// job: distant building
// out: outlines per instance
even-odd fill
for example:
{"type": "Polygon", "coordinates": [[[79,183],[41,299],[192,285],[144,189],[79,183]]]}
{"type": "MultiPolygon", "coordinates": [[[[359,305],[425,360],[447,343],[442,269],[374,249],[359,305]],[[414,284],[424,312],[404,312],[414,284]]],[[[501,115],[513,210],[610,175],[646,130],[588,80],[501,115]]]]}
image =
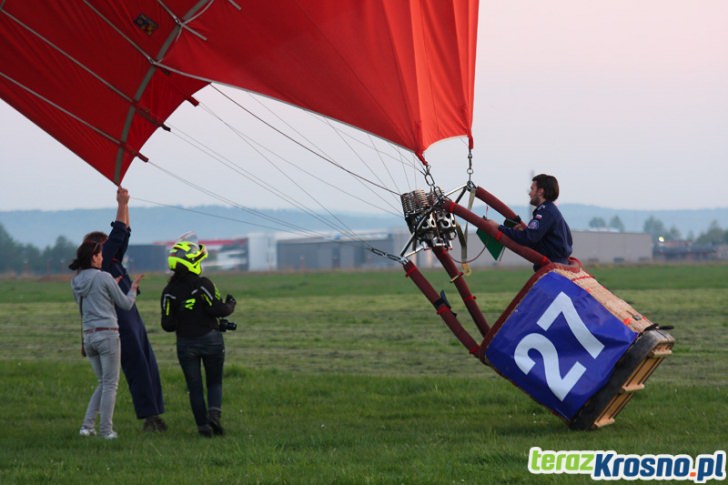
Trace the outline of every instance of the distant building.
{"type": "Polygon", "coordinates": [[[344,269],[371,269],[391,267],[397,263],[387,258],[377,255],[370,251],[370,246],[389,253],[394,251],[394,238],[391,233],[374,233],[359,234],[354,238],[346,238],[339,236],[333,236],[329,238],[317,237],[279,240],[276,245],[278,269],[289,271],[344,269]]]}
{"type": "Polygon", "coordinates": [[[723,260],[728,260],[728,244],[722,244],[717,246],[716,251],[717,258],[723,260]]]}
{"type": "Polygon", "coordinates": [[[129,245],[125,254],[124,265],[130,273],[155,272],[162,272],[167,270],[167,247],[156,244],[146,244],[144,245],[129,245]]]}
{"type": "Polygon", "coordinates": [[[650,235],[646,233],[602,231],[575,231],[572,233],[573,239],[573,256],[585,263],[628,263],[647,262],[652,260],[652,240],[650,235]]]}
{"type": "Polygon", "coordinates": [[[248,238],[248,271],[273,271],[277,269],[277,265],[276,236],[272,234],[260,233],[262,234],[251,234],[248,238]]]}
{"type": "MultiPolygon", "coordinates": [[[[629,263],[646,262],[652,260],[652,241],[649,234],[605,231],[572,231],[573,243],[573,256],[584,263],[629,263]]],[[[496,266],[528,266],[532,264],[520,256],[506,249],[497,262],[487,251],[483,251],[483,245],[472,226],[468,232],[467,254],[463,257],[461,250],[461,246],[458,240],[453,241],[453,250],[451,254],[455,260],[459,261],[468,260],[471,267],[496,266]]],[[[423,267],[427,267],[440,265],[436,258],[429,250],[416,263],[423,267]]]]}
{"type": "MultiPolygon", "coordinates": [[[[364,235],[357,239],[315,238],[302,238],[277,241],[278,269],[282,270],[383,268],[398,266],[397,261],[373,253],[367,248],[372,247],[397,256],[402,252],[410,236],[406,229],[373,235],[364,235]]],[[[649,234],[602,231],[573,231],[574,251],[573,256],[585,263],[632,263],[652,261],[652,242],[649,234]]],[[[454,240],[451,255],[456,262],[468,261],[471,267],[532,265],[528,261],[506,249],[497,262],[487,251],[483,251],[483,245],[472,226],[468,232],[467,253],[463,256],[459,240],[454,240]]],[[[409,257],[421,268],[436,267],[441,265],[431,250],[419,252],[409,257]]]]}
{"type": "Polygon", "coordinates": [[[236,238],[234,239],[218,239],[200,240],[199,242],[205,245],[208,252],[208,259],[203,263],[206,270],[228,270],[249,271],[249,242],[248,238],[236,238]]]}
{"type": "MultiPolygon", "coordinates": [[[[348,269],[375,269],[394,268],[400,266],[396,260],[402,252],[422,268],[439,267],[440,263],[430,250],[413,253],[413,247],[407,245],[411,234],[405,229],[356,233],[352,237],[333,234],[328,237],[315,237],[282,239],[278,236],[270,234],[259,234],[238,238],[201,240],[207,247],[209,255],[204,268],[211,270],[266,271],[282,270],[287,271],[348,269]]],[[[573,231],[574,245],[574,256],[584,263],[634,263],[651,261],[653,257],[653,245],[649,234],[602,231],[573,231]]],[[[497,261],[487,252],[483,250],[483,245],[472,226],[468,232],[467,253],[463,255],[459,241],[455,238],[451,255],[456,262],[468,261],[471,267],[504,266],[527,266],[531,263],[506,249],[497,261]]],[[[167,254],[174,241],[147,245],[131,245],[127,252],[127,266],[131,272],[154,271],[165,271],[167,254]]],[[[673,259],[672,253],[655,252],[656,258],[673,259]]]]}

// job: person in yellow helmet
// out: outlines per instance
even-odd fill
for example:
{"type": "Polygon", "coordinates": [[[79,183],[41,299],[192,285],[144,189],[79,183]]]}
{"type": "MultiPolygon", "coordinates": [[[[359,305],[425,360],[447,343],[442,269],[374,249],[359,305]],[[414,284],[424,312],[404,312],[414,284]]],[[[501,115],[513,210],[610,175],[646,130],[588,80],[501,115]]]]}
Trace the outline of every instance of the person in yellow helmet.
{"type": "Polygon", "coordinates": [[[161,295],[161,326],[165,331],[176,332],[176,343],[178,360],[182,369],[189,393],[190,404],[200,435],[207,437],[225,434],[221,423],[223,370],[225,347],[222,332],[235,329],[237,325],[222,318],[233,313],[237,301],[229,294],[223,301],[217,289],[211,280],[201,275],[201,262],[208,256],[205,246],[192,241],[177,241],[168,254],[168,264],[173,273],[161,295]],[[201,364],[205,368],[207,403],[205,400],[201,364]]]}

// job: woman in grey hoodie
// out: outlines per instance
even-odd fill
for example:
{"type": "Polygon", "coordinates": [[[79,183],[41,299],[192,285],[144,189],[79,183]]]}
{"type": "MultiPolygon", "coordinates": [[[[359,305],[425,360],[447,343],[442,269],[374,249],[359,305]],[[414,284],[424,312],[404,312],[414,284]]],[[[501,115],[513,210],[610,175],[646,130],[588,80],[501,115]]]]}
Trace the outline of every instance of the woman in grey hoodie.
{"type": "Polygon", "coordinates": [[[71,282],[75,299],[79,305],[83,324],[83,352],[88,358],[92,368],[98,379],[98,384],[90,399],[80,432],[80,436],[92,436],[96,434],[95,427],[96,414],[100,414],[99,426],[101,435],[106,439],[114,439],[118,437],[112,422],[118,384],[120,365],[120,343],[115,305],[128,311],[134,304],[141,275],[134,281],[129,292],[125,295],[119,287],[116,280],[108,273],[101,271],[103,259],[100,242],[85,242],[78,247],[75,260],[68,267],[78,272],[71,282]]]}

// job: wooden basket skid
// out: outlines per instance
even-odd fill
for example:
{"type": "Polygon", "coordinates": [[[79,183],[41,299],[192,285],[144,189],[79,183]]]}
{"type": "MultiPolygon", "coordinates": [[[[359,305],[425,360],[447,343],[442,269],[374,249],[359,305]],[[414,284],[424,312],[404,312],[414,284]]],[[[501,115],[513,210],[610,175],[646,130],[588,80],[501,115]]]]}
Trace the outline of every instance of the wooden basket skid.
{"type": "Polygon", "coordinates": [[[614,371],[608,383],[582,407],[575,417],[568,424],[573,429],[597,429],[614,423],[617,416],[627,404],[635,393],[644,389],[647,380],[667,356],[671,354],[671,350],[675,342],[672,336],[661,330],[649,330],[639,336],[635,342],[615,366],[614,371]]]}

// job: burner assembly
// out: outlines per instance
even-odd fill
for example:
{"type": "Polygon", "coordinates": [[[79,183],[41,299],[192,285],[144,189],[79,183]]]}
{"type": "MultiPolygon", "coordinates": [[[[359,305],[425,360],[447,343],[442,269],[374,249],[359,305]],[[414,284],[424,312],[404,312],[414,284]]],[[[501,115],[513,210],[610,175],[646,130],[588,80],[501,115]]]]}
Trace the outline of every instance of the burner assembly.
{"type": "Polygon", "coordinates": [[[404,216],[410,231],[413,235],[416,242],[424,244],[431,248],[438,247],[451,247],[451,242],[456,236],[456,226],[455,217],[444,209],[443,203],[446,199],[439,188],[435,188],[428,194],[422,188],[401,195],[404,216]]]}

